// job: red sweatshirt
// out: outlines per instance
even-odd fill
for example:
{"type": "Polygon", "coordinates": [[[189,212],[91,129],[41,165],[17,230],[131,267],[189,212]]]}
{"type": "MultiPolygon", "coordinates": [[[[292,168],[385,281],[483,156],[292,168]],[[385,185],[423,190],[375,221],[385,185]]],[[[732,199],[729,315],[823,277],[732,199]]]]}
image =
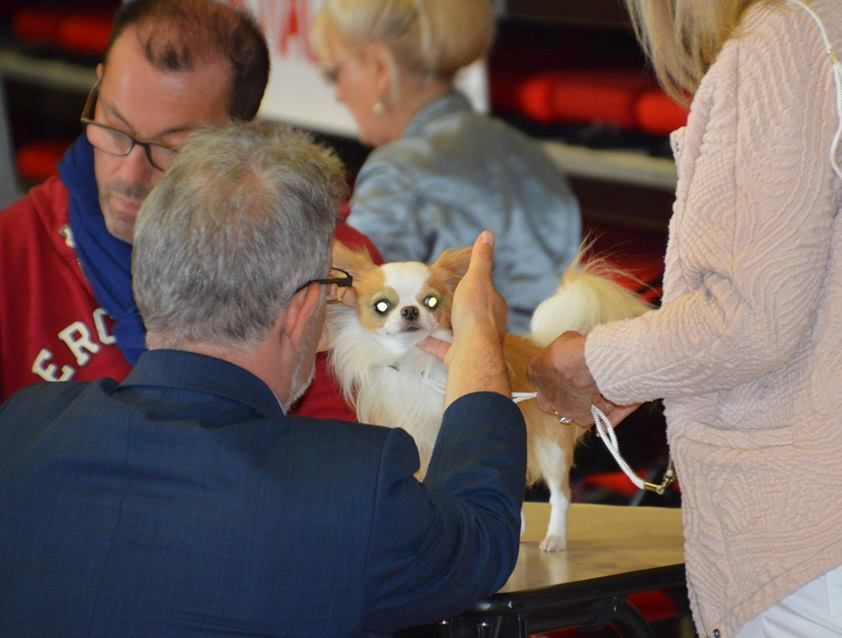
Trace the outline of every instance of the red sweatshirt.
{"type": "MultiPolygon", "coordinates": [[[[105,376],[121,381],[129,372],[130,366],[117,346],[112,330],[114,322],[97,302],[78,262],[69,230],[68,191],[61,181],[55,177],[32,189],[26,197],[0,213],[0,403],[24,386],[43,381],[90,380],[105,376]]],[[[314,383],[293,411],[298,415],[353,420],[354,414],[341,397],[326,368],[324,355],[319,355],[314,383]]],[[[340,221],[337,227],[337,239],[352,245],[364,245],[379,258],[379,253],[367,238],[340,221]]]]}

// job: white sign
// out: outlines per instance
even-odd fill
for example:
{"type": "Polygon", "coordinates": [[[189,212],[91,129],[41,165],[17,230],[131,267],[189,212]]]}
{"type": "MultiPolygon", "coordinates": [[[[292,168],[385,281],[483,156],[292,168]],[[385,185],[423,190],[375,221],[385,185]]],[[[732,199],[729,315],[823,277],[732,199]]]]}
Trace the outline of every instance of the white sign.
{"type": "MultiPolygon", "coordinates": [[[[304,128],[330,133],[355,137],[357,128],[347,109],[335,99],[335,88],[325,82],[318,71],[316,60],[309,43],[309,27],[314,15],[324,5],[324,0],[224,0],[231,6],[252,12],[266,37],[271,57],[271,69],[269,82],[260,110],[260,117],[282,121],[304,128]]],[[[457,84],[468,96],[478,111],[488,112],[488,85],[485,64],[477,63],[463,70],[457,77],[457,84]]]]}

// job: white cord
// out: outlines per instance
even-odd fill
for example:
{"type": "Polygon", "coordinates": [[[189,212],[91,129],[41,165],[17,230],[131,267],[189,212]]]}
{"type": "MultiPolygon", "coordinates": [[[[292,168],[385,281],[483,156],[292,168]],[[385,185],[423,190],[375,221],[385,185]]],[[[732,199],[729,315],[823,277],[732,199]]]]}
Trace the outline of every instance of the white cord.
{"type": "Polygon", "coordinates": [[[591,412],[598,435],[603,441],[606,447],[625,474],[638,489],[645,489],[644,481],[634,472],[622,457],[619,450],[619,445],[612,425],[604,413],[598,407],[591,405],[591,412]]]}
{"type": "Polygon", "coordinates": [[[834,171],[842,180],[842,173],[836,159],[839,142],[842,137],[842,64],[834,50],[823,23],[817,14],[808,6],[799,0],[788,0],[799,6],[808,13],[818,27],[826,50],[831,59],[834,80],[836,92],[836,108],[839,124],[833,138],[830,150],[830,160],[834,171]]]}
{"type": "Polygon", "coordinates": [[[537,397],[537,392],[512,392],[512,398],[515,403],[519,403],[525,400],[533,399],[533,398],[537,397]]]}
{"type": "MultiPolygon", "coordinates": [[[[618,465],[632,482],[638,489],[645,489],[644,480],[634,473],[628,464],[621,456],[617,439],[613,427],[608,419],[603,412],[596,407],[592,405],[591,411],[598,434],[618,465]]],[[[537,397],[537,392],[512,392],[512,400],[517,403],[537,397]]]]}

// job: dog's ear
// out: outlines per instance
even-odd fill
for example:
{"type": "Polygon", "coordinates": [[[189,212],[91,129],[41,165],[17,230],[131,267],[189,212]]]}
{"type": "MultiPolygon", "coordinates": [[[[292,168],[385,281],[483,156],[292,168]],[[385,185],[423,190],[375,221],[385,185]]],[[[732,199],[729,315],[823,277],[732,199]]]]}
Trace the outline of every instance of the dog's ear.
{"type": "Polygon", "coordinates": [[[468,247],[467,248],[451,249],[444,250],[430,267],[445,281],[454,288],[465,274],[468,268],[470,261],[472,248],[468,247]]]}
{"type": "MultiPolygon", "coordinates": [[[[347,271],[356,279],[360,278],[367,272],[377,267],[365,246],[355,247],[350,247],[338,240],[334,240],[332,251],[332,266],[347,271]]],[[[337,288],[337,293],[341,302],[345,305],[356,308],[356,294],[353,287],[349,288],[337,288]]]]}
{"type": "Polygon", "coordinates": [[[332,250],[332,266],[345,270],[354,276],[359,276],[368,271],[376,267],[372,258],[365,246],[350,247],[338,240],[334,240],[332,250]]]}

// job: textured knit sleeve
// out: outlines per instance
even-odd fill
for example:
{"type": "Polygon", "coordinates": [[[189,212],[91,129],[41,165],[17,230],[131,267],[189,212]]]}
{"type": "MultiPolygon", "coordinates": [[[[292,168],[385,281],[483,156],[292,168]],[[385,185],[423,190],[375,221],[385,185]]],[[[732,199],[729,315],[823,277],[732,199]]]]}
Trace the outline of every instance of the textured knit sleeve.
{"type": "Polygon", "coordinates": [[[829,164],[829,149],[837,122],[831,64],[821,45],[819,31],[803,12],[783,6],[762,7],[749,13],[741,35],[729,41],[705,79],[693,103],[678,168],[678,194],[671,223],[663,308],[635,320],[599,327],[587,338],[586,360],[602,392],[611,400],[626,402],[704,394],[755,381],[784,367],[809,335],[830,250],[831,227],[837,207],[837,185],[829,164]]]}

